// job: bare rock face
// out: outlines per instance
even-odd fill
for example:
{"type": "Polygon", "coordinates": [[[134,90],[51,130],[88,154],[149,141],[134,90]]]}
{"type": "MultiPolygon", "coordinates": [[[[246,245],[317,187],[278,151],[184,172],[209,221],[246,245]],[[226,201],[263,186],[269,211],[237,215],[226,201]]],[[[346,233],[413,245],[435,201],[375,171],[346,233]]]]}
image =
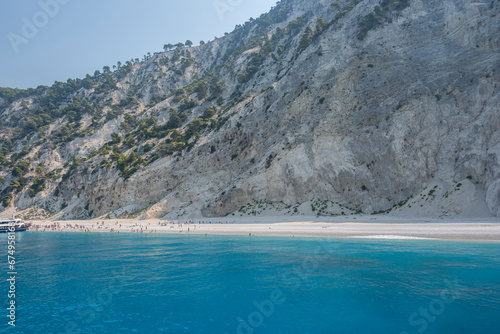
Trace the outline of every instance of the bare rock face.
{"type": "MultiPolygon", "coordinates": [[[[238,54],[221,71],[219,77],[224,84],[224,101],[239,95],[242,99],[231,105],[226,122],[217,131],[203,132],[194,147],[181,153],[163,157],[140,169],[128,179],[121,177],[116,169],[97,169],[91,173],[82,165],[68,178],[34,199],[20,196],[15,204],[22,209],[41,204],[55,212],[62,202],[67,203],[61,217],[91,217],[143,210],[143,217],[225,216],[254,200],[290,205],[317,199],[336,201],[363,212],[384,211],[420,193],[434,183],[444,187],[439,196],[432,195],[433,209],[426,214],[437,216],[448,210],[457,215],[470,211],[463,197],[472,194],[490,211],[482,214],[500,216],[500,36],[500,5],[498,1],[475,2],[464,0],[417,0],[386,22],[369,31],[362,40],[358,39],[358,21],[373,11],[378,1],[363,1],[317,36],[301,51],[297,47],[306,26],[315,27],[318,18],[332,19],[329,1],[289,1],[293,9],[286,22],[267,27],[270,37],[277,27],[284,28],[302,14],[305,22],[299,33],[281,39],[282,51],[263,61],[252,78],[246,82],[237,81],[234,73],[242,72],[259,48],[238,54]],[[456,186],[467,179],[467,191],[460,195],[465,187],[456,186]],[[451,201],[450,192],[456,193],[457,200],[451,201]],[[55,187],[59,189],[57,198],[52,194],[55,187]]],[[[160,80],[154,89],[166,93],[215,65],[239,37],[236,32],[223,38],[189,50],[197,63],[197,69],[188,70],[174,87],[160,80]]],[[[109,121],[102,130],[46,157],[50,162],[60,158],[60,165],[82,150],[98,149],[119,126],[121,119],[113,123],[109,121]]],[[[150,62],[145,62],[120,81],[127,91],[125,82],[139,83],[152,71],[150,62]]],[[[195,110],[189,120],[198,118],[206,103],[195,110]]],[[[168,111],[161,111],[156,118],[169,120],[168,111]]],[[[174,104],[170,96],[163,109],[174,104]]],[[[243,38],[254,37],[255,29],[243,38]]]]}
{"type": "Polygon", "coordinates": [[[500,180],[496,180],[495,182],[488,187],[488,189],[486,197],[486,201],[488,205],[489,210],[495,215],[498,217],[500,216],[500,180]]]}

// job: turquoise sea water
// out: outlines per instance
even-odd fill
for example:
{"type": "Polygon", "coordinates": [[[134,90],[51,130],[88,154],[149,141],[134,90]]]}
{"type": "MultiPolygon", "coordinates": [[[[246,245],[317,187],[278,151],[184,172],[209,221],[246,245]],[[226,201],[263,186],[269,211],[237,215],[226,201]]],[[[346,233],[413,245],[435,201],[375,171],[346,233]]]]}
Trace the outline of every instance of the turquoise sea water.
{"type": "MultiPolygon", "coordinates": [[[[234,333],[369,333],[373,334],[440,333],[498,333],[500,326],[500,244],[433,241],[341,240],[227,236],[152,235],[44,233],[27,232],[17,234],[16,327],[7,325],[8,285],[5,279],[1,285],[4,314],[0,333],[234,333]]],[[[7,279],[7,235],[1,235],[0,250],[4,247],[4,275],[7,279]]]]}

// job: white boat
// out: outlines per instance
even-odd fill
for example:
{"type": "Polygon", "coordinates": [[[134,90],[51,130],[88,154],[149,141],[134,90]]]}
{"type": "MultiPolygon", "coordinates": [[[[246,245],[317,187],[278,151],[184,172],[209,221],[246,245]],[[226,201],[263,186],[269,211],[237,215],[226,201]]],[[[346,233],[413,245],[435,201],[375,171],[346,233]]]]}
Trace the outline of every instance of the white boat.
{"type": "Polygon", "coordinates": [[[13,218],[9,219],[0,219],[0,233],[15,232],[26,231],[26,230],[28,226],[24,222],[24,221],[18,218],[13,218]]]}

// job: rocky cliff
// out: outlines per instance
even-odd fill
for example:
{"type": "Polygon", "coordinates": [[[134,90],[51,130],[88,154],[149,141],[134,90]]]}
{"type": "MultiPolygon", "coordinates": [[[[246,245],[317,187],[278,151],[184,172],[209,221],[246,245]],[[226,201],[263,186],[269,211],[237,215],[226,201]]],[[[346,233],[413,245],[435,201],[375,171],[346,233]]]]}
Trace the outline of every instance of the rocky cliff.
{"type": "Polygon", "coordinates": [[[225,36],[196,47],[182,47],[118,65],[114,73],[108,68],[82,79],[24,91],[1,89],[2,141],[0,183],[4,211],[23,210],[26,215],[41,214],[63,218],[109,217],[138,215],[142,217],[217,216],[265,213],[266,209],[283,214],[344,214],[356,212],[438,216],[443,215],[500,216],[500,1],[436,0],[389,1],[366,0],[346,2],[291,0],[279,2],[270,12],[247,22],[225,36]]]}

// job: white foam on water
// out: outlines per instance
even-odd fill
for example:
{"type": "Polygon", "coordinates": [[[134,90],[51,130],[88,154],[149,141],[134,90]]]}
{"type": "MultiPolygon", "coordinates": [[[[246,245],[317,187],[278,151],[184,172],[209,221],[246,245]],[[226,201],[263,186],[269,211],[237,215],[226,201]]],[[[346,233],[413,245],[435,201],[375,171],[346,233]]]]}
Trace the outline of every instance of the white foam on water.
{"type": "Polygon", "coordinates": [[[390,235],[369,235],[365,236],[354,236],[349,238],[371,239],[401,239],[420,240],[433,240],[433,238],[415,237],[410,236],[390,235]]]}

